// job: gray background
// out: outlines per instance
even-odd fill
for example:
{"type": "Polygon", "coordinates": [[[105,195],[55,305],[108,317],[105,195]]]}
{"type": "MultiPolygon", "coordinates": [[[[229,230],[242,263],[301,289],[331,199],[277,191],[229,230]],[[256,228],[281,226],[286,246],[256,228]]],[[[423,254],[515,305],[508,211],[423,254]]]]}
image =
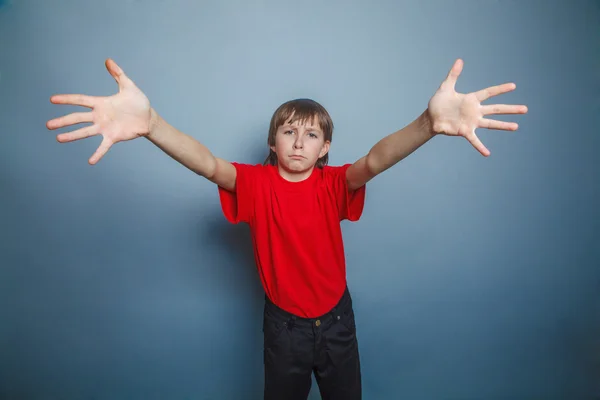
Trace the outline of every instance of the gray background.
{"type": "MultiPolygon", "coordinates": [[[[354,296],[363,369],[365,399],[582,399],[600,395],[597,385],[600,374],[600,182],[600,112],[600,4],[596,1],[402,1],[255,1],[113,0],[100,2],[12,0],[0,7],[0,399],[260,399],[262,394],[262,291],[255,270],[247,227],[229,225],[222,216],[215,186],[176,163],[145,139],[117,144],[96,167],[86,164],[102,137],[61,145],[45,127],[47,120],[78,109],[48,103],[52,93],[113,94],[117,87],[103,65],[112,56],[149,97],[156,110],[174,126],[204,142],[218,157],[257,164],[265,158],[268,121],[278,104],[293,98],[310,97],[324,104],[337,124],[330,158],[333,165],[355,161],[380,139],[418,117],[458,56],[466,62],[456,90],[466,92],[509,81],[517,82],[517,91],[485,102],[527,104],[529,115],[499,117],[520,123],[519,132],[478,131],[492,155],[485,159],[463,139],[438,137],[369,184],[363,218],[358,223],[344,223],[350,287],[354,296]]],[[[320,398],[315,386],[310,399],[320,398]]]]}

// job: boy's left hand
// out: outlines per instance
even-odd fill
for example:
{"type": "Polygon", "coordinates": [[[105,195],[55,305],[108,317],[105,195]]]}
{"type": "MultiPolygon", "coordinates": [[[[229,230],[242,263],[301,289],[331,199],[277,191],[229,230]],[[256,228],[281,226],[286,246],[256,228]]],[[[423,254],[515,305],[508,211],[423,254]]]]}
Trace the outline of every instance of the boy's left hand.
{"type": "Polygon", "coordinates": [[[467,94],[455,92],[456,81],[462,70],[463,64],[462,60],[457,59],[448,75],[429,102],[428,107],[428,113],[434,134],[443,134],[451,136],[464,136],[483,156],[489,156],[490,152],[481,142],[475,133],[475,128],[482,128],[515,131],[518,127],[517,123],[504,122],[486,118],[483,116],[493,114],[525,114],[529,110],[523,105],[508,105],[504,104],[482,105],[480,103],[491,97],[512,91],[517,87],[513,82],[491,87],[467,94]]]}

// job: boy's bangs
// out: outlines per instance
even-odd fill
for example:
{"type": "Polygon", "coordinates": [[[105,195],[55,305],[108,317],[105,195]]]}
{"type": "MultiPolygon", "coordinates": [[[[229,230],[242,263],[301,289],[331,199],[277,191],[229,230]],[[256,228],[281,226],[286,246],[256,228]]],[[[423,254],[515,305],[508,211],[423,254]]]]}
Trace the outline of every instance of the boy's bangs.
{"type": "Polygon", "coordinates": [[[318,126],[324,132],[328,131],[325,122],[327,120],[322,114],[321,110],[317,107],[312,106],[310,103],[299,103],[283,108],[277,117],[275,122],[275,126],[280,126],[289,123],[310,124],[318,126]]]}

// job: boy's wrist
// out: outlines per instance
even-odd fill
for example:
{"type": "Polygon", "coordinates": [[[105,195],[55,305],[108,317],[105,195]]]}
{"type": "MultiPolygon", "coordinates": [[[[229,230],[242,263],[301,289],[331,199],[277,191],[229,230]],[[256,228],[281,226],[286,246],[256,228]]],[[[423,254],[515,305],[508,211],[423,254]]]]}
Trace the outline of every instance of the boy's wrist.
{"type": "Polygon", "coordinates": [[[431,117],[429,108],[427,108],[419,118],[420,120],[421,129],[425,132],[428,136],[433,137],[437,134],[433,128],[433,122],[431,117]]]}
{"type": "Polygon", "coordinates": [[[150,137],[154,134],[158,126],[159,122],[159,118],[160,118],[157,112],[151,106],[150,111],[150,116],[149,127],[147,136],[150,137]]]}

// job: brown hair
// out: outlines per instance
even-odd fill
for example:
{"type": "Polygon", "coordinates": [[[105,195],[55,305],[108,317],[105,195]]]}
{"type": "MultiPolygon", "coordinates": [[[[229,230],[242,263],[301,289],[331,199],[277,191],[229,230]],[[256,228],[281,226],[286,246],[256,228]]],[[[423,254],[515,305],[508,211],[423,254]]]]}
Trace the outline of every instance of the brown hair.
{"type": "MultiPolygon", "coordinates": [[[[282,125],[288,122],[292,123],[297,121],[304,123],[316,119],[320,128],[323,132],[325,141],[332,141],[333,125],[331,117],[324,107],[315,101],[310,99],[295,99],[284,103],[274,112],[270,124],[268,136],[268,143],[269,147],[274,146],[277,129],[282,125]]],[[[277,155],[273,150],[269,149],[269,154],[265,160],[263,165],[277,165],[277,155]]],[[[328,164],[328,153],[317,160],[316,167],[321,168],[328,164]]]]}

